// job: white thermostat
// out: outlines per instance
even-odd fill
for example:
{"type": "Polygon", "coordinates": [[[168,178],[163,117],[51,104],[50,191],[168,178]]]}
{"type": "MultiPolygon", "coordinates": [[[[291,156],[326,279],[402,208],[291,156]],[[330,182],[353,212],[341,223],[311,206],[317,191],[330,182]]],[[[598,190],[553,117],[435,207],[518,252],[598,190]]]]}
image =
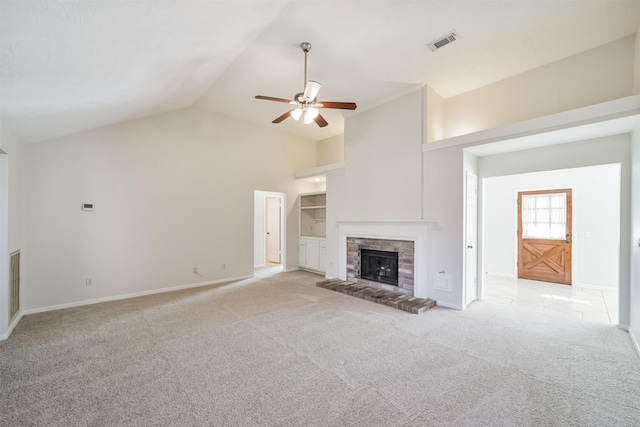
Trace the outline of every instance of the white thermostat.
{"type": "Polygon", "coordinates": [[[94,210],[94,204],[92,203],[83,203],[82,206],[82,210],[86,211],[90,211],[94,210]]]}

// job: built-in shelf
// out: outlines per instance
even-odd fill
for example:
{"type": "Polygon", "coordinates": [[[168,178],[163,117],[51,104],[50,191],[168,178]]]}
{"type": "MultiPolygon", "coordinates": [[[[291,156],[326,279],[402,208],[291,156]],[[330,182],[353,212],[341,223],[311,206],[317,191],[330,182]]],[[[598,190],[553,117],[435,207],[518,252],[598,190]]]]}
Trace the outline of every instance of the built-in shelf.
{"type": "Polygon", "coordinates": [[[300,213],[300,237],[326,237],[326,192],[316,192],[312,193],[301,194],[299,199],[300,213]]]}
{"type": "Polygon", "coordinates": [[[315,193],[300,194],[299,199],[300,230],[298,246],[298,266],[303,269],[318,273],[324,273],[326,270],[326,192],[317,192],[315,193]]]}

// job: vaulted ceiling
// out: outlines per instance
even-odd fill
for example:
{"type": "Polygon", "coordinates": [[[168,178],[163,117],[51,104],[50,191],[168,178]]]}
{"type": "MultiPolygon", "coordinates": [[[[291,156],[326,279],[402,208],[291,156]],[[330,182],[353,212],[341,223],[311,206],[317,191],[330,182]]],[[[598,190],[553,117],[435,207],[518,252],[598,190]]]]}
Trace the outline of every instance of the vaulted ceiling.
{"type": "Polygon", "coordinates": [[[465,92],[635,33],[640,21],[640,0],[563,0],[549,1],[527,0],[320,1],[86,0],[0,0],[0,118],[28,142],[41,141],[124,121],[196,105],[207,110],[317,141],[343,132],[344,117],[378,105],[427,84],[445,98],[465,92]],[[303,54],[299,46],[305,40],[313,45],[308,57],[308,78],[322,82],[319,99],[330,101],[355,101],[359,106],[357,111],[321,110],[330,125],[323,128],[288,119],[277,125],[270,122],[289,108],[286,104],[253,99],[257,94],[290,99],[303,89],[303,54]],[[459,40],[432,53],[426,43],[452,30],[459,34],[459,40]]]}

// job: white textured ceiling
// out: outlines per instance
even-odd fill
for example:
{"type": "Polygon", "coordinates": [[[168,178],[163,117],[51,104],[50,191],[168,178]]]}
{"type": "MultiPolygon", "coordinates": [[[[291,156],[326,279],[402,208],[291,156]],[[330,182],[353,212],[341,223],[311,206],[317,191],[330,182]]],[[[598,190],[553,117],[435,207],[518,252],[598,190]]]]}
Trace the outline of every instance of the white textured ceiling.
{"type": "Polygon", "coordinates": [[[343,132],[344,116],[378,105],[427,83],[446,98],[633,34],[637,30],[640,17],[640,0],[561,0],[551,1],[527,0],[319,1],[91,0],[76,1],[64,0],[0,0],[0,118],[29,142],[45,140],[114,123],[195,105],[205,109],[318,141],[343,132]],[[324,84],[318,98],[328,101],[354,101],[359,105],[356,112],[321,110],[330,125],[323,129],[289,119],[276,126],[269,122],[289,109],[286,104],[253,99],[257,94],[290,99],[303,88],[303,54],[298,45],[305,40],[312,43],[307,76],[324,84]],[[434,53],[425,44],[454,28],[460,34],[460,40],[434,53]]]}

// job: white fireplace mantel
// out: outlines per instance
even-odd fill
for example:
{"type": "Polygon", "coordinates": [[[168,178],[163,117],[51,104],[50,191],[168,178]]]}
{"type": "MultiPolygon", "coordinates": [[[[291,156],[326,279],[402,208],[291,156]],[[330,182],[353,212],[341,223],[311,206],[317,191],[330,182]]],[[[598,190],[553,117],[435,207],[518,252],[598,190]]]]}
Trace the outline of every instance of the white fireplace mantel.
{"type": "Polygon", "coordinates": [[[428,219],[367,219],[363,220],[351,219],[335,220],[338,226],[339,248],[339,278],[347,281],[347,237],[355,237],[375,239],[402,240],[414,241],[414,296],[425,298],[429,297],[428,292],[428,261],[427,257],[430,227],[436,222],[428,219]]]}
{"type": "Polygon", "coordinates": [[[376,223],[391,224],[395,223],[402,224],[426,224],[435,223],[435,220],[427,219],[344,219],[342,220],[338,220],[332,221],[340,224],[345,223],[376,223]]]}

